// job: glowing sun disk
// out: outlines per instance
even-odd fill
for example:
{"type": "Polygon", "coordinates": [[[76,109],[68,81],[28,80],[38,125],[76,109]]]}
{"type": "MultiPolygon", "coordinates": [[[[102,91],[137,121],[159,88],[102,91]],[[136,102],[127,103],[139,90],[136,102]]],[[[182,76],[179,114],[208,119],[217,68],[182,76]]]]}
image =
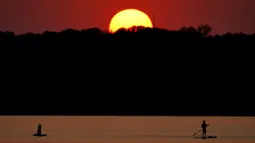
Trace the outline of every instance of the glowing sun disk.
{"type": "Polygon", "coordinates": [[[118,29],[123,28],[127,29],[133,26],[141,26],[148,27],[152,28],[153,26],[152,22],[148,15],[143,12],[136,9],[127,9],[119,12],[111,19],[109,28],[109,32],[115,33],[118,29]]]}

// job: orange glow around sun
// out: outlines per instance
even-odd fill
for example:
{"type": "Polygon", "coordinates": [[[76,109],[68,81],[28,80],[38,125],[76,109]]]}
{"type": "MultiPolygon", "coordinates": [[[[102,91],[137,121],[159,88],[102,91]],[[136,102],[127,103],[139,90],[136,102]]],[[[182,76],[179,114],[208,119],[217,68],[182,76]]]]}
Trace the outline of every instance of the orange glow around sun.
{"type": "Polygon", "coordinates": [[[113,33],[117,31],[118,29],[123,28],[127,29],[133,26],[141,26],[148,27],[152,28],[153,26],[152,22],[148,15],[143,12],[136,9],[127,9],[119,12],[115,15],[114,16],[111,20],[109,28],[109,32],[113,33]]]}

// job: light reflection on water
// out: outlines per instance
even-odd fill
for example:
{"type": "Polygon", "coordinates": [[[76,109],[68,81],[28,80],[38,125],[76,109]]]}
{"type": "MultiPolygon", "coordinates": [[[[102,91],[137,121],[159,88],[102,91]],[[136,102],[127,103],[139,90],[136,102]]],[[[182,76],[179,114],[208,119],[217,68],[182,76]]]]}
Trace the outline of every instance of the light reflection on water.
{"type": "Polygon", "coordinates": [[[192,136],[200,127],[201,121],[206,120],[211,125],[208,129],[208,135],[217,135],[218,139],[207,139],[206,142],[227,143],[250,143],[255,142],[255,118],[251,117],[175,117],[171,116],[167,117],[153,116],[154,117],[130,116],[123,116],[119,117],[115,116],[43,116],[0,116],[0,142],[34,142],[32,143],[41,142],[63,142],[106,143],[106,142],[113,143],[145,143],[162,143],[166,142],[170,143],[179,142],[196,143],[204,141],[198,139],[194,140],[192,136]],[[44,137],[35,137],[31,135],[35,132],[37,126],[40,122],[43,126],[43,132],[48,134],[50,136],[44,137]]]}

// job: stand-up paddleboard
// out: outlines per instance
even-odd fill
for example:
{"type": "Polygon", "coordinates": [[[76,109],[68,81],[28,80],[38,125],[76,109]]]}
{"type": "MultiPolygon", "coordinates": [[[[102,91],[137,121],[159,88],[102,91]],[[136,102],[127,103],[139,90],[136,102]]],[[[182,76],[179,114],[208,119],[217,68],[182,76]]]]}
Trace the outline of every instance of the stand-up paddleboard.
{"type": "Polygon", "coordinates": [[[196,139],[214,139],[218,137],[216,136],[211,136],[203,137],[199,136],[201,137],[193,137],[196,139]]]}
{"type": "Polygon", "coordinates": [[[39,136],[37,137],[47,136],[47,134],[39,134],[36,133],[32,135],[35,136],[39,136]]]}

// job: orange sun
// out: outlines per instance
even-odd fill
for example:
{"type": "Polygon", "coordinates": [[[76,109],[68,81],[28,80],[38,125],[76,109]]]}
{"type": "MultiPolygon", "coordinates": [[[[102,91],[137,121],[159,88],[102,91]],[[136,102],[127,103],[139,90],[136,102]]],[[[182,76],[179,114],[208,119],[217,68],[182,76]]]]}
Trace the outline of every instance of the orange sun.
{"type": "Polygon", "coordinates": [[[109,32],[113,33],[117,31],[118,29],[123,28],[127,29],[133,26],[141,26],[148,27],[152,28],[153,27],[152,22],[148,15],[143,12],[136,9],[127,9],[119,12],[115,15],[114,16],[111,20],[109,28],[109,32]]]}

